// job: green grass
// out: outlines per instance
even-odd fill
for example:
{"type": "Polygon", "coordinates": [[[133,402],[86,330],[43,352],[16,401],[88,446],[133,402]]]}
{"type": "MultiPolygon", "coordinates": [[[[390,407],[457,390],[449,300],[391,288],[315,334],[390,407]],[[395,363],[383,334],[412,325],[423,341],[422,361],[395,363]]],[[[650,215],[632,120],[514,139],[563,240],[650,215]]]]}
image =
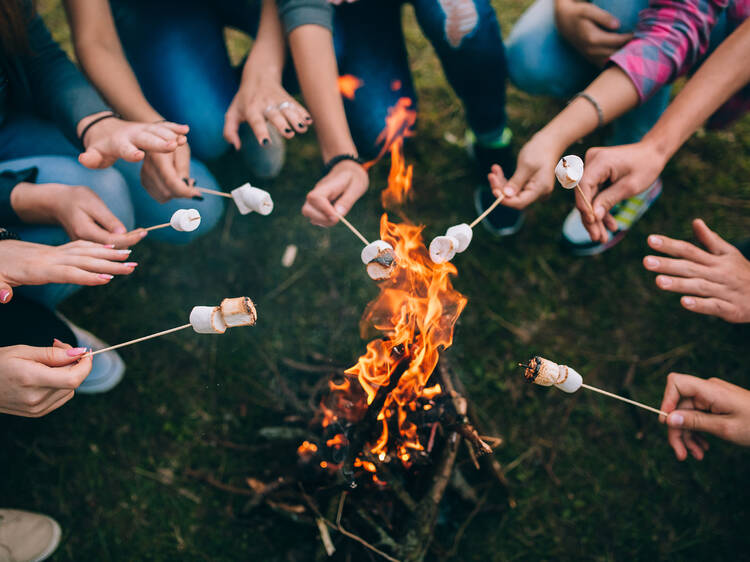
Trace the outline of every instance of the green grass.
{"type": "MultiPolygon", "coordinates": [[[[706,461],[677,463],[654,416],[587,392],[572,396],[524,384],[515,363],[537,353],[574,366],[593,384],[657,405],[670,370],[720,378],[750,386],[746,361],[750,330],[683,311],[676,296],[659,291],[641,264],[649,232],[690,239],[690,219],[700,216],[730,240],[748,234],[747,206],[710,203],[709,194],[750,201],[750,119],[745,118],[728,132],[695,136],[666,168],[664,197],[614,250],[592,259],[574,259],[558,252],[558,230],[571,205],[570,193],[561,190],[529,211],[521,234],[498,243],[479,228],[470,251],[454,260],[460,272],[455,285],[470,298],[448,355],[466,383],[483,416],[495,421],[507,443],[496,455],[507,467],[515,509],[494,498],[467,530],[457,560],[563,559],[576,560],[724,559],[747,556],[750,492],[745,479],[750,458],[747,451],[712,439],[706,461]]],[[[215,338],[185,332],[122,350],[128,369],[125,381],[109,395],[79,398],[39,421],[4,416],[0,425],[0,505],[49,512],[63,524],[64,538],[55,560],[309,560],[318,548],[317,532],[260,509],[245,519],[237,515],[245,500],[187,478],[187,469],[207,471],[223,481],[242,487],[245,476],[272,479],[272,467],[294,462],[296,442],[283,442],[270,448],[257,430],[280,423],[288,407],[279,388],[280,377],[303,398],[317,379],[286,369],[281,358],[308,360],[321,355],[340,365],[352,364],[365,347],[357,332],[359,316],[376,291],[358,262],[359,244],[343,227],[324,230],[310,226],[298,211],[321,166],[312,135],[289,142],[289,161],[281,176],[268,184],[277,204],[268,218],[228,213],[221,227],[188,248],[145,242],[134,249],[139,271],[104,288],[83,290],[64,304],[63,313],[111,343],[180,324],[193,305],[214,303],[224,296],[246,294],[259,301],[259,325],[215,338]],[[289,242],[300,246],[300,257],[290,270],[280,266],[281,253],[289,242]],[[211,444],[225,439],[257,448],[238,452],[211,444]]],[[[473,216],[471,163],[463,150],[444,141],[445,133],[463,136],[462,108],[446,84],[432,50],[419,33],[409,11],[407,36],[421,104],[420,131],[406,152],[414,166],[416,199],[406,213],[426,227],[428,238],[473,216]]],[[[520,143],[557,111],[557,102],[530,97],[511,89],[509,115],[520,143]]],[[[381,163],[372,174],[372,190],[354,209],[351,220],[370,236],[376,232],[387,166],[381,163]]],[[[527,2],[495,2],[506,34],[527,2]]],[[[461,518],[441,518],[438,543],[449,548],[461,518]]],[[[244,179],[236,164],[226,160],[219,177],[227,188],[244,179]]],[[[67,40],[58,7],[49,1],[42,4],[60,39],[67,40]]]]}

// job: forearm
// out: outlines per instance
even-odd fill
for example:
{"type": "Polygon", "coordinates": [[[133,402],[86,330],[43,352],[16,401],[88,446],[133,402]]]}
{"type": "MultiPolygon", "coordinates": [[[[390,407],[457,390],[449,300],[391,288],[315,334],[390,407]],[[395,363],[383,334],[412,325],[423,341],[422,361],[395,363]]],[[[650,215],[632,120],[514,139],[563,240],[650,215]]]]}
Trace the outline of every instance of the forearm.
{"type": "Polygon", "coordinates": [[[260,71],[269,76],[277,79],[281,82],[286,52],[283,31],[275,0],[263,0],[261,14],[257,36],[243,69],[243,79],[252,71],[260,71]]]}
{"type": "MultiPolygon", "coordinates": [[[[596,101],[601,109],[603,118],[603,124],[609,123],[638,105],[639,99],[636,88],[628,76],[619,67],[609,67],[600,74],[584,91],[596,101]]],[[[599,122],[599,116],[594,104],[582,97],[578,97],[572,102],[539,132],[557,139],[562,151],[566,148],[597,129],[599,122]]]]}
{"type": "Polygon", "coordinates": [[[745,58],[750,51],[750,20],[747,20],[718,47],[688,82],[651,130],[644,137],[643,142],[653,147],[665,160],[669,159],[700,125],[708,119],[723,103],[750,81],[750,65],[736,63],[745,58]]]}
{"type": "Polygon", "coordinates": [[[302,92],[307,106],[316,124],[316,130],[323,159],[327,161],[339,154],[357,154],[356,147],[352,139],[345,113],[342,99],[337,85],[338,73],[331,32],[319,25],[303,25],[293,29],[289,36],[289,43],[302,92]]]}

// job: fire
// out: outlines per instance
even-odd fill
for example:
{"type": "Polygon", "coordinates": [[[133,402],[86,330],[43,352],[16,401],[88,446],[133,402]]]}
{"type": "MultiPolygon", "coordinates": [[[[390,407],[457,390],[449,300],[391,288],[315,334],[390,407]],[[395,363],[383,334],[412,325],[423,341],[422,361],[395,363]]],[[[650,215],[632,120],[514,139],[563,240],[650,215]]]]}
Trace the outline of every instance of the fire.
{"type": "Polygon", "coordinates": [[[352,100],[354,99],[356,90],[362,87],[364,83],[362,80],[355,76],[351,75],[343,75],[338,77],[338,87],[341,94],[346,98],[352,100]]]}
{"type": "Polygon", "coordinates": [[[302,457],[302,456],[311,455],[318,451],[317,445],[308,441],[304,441],[297,449],[297,454],[302,457]]]}

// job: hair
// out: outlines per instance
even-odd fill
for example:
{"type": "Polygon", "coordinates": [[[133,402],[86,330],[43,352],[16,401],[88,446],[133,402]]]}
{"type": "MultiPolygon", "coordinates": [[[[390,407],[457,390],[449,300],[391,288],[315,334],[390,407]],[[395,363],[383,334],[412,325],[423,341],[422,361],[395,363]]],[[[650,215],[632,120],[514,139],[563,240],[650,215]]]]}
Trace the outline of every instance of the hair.
{"type": "Polygon", "coordinates": [[[29,11],[22,0],[0,0],[0,45],[7,55],[16,55],[24,53],[29,50],[29,46],[27,30],[29,11]]]}

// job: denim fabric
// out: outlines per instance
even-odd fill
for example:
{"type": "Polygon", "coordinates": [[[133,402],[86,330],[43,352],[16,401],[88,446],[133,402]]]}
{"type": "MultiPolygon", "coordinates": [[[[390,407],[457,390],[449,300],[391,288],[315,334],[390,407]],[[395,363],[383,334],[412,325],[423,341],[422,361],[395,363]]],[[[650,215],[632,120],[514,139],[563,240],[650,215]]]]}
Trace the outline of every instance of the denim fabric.
{"type": "MultiPolygon", "coordinates": [[[[537,0],[522,16],[515,25],[506,43],[509,73],[511,80],[518,88],[533,94],[549,95],[561,98],[567,98],[584,89],[602,71],[589,62],[565,40],[557,32],[554,19],[554,0],[537,0]]],[[[627,144],[639,141],[658,119],[669,103],[670,87],[664,87],[644,104],[632,110],[614,122],[606,140],[609,145],[627,144]]],[[[637,24],[639,11],[648,6],[648,0],[595,0],[594,4],[611,13],[620,20],[622,32],[632,31],[637,24]]]]}

